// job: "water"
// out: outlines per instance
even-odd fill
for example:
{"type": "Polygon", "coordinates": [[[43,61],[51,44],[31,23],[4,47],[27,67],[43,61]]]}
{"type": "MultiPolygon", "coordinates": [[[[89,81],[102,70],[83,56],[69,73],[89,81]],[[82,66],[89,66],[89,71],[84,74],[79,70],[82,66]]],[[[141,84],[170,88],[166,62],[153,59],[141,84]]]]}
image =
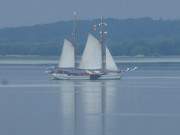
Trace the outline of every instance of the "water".
{"type": "MultiPolygon", "coordinates": [[[[3,135],[171,135],[179,135],[180,133],[180,80],[180,64],[174,63],[166,64],[138,64],[139,70],[125,74],[121,80],[101,81],[56,81],[50,80],[44,72],[46,65],[0,65],[0,134],[3,135]]],[[[126,64],[119,66],[123,69],[130,65],[126,64]]]]}

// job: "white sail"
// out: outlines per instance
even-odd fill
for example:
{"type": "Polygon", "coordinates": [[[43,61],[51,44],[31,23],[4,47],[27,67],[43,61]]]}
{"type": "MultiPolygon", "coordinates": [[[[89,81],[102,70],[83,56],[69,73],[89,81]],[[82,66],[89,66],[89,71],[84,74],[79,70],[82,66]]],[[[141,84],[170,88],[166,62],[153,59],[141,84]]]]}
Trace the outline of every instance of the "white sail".
{"type": "Polygon", "coordinates": [[[61,68],[74,68],[75,66],[75,60],[74,47],[71,42],[65,39],[64,41],[64,45],[63,46],[61,55],[58,67],[61,68]]]}
{"type": "MultiPolygon", "coordinates": [[[[102,67],[102,57],[101,53],[102,53],[101,49],[101,45],[100,43],[93,35],[89,34],[85,49],[83,53],[82,58],[80,64],[80,69],[101,69],[102,67]]],[[[109,70],[114,71],[118,71],[118,68],[108,48],[106,46],[106,69],[109,70]]]]}
{"type": "Polygon", "coordinates": [[[118,68],[110,52],[108,48],[106,46],[106,69],[109,70],[114,71],[118,71],[118,68]]]}
{"type": "Polygon", "coordinates": [[[101,50],[101,46],[100,42],[92,35],[90,34],[89,33],[88,38],[85,49],[82,56],[82,59],[81,59],[79,68],[82,69],[101,69],[102,60],[101,56],[102,58],[101,53],[102,53],[101,50]]]}

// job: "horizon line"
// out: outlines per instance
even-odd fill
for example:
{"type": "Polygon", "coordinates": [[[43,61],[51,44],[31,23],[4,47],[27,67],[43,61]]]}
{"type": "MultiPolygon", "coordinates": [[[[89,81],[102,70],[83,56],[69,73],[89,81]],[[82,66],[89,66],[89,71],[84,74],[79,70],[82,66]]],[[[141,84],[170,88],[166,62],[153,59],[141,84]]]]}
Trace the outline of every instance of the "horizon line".
{"type": "MultiPolygon", "coordinates": [[[[104,17],[105,20],[112,19],[121,21],[119,20],[130,20],[145,19],[149,19],[155,21],[161,21],[159,20],[164,21],[180,21],[180,18],[165,18],[161,17],[157,18],[153,17],[148,17],[149,16],[145,17],[134,17],[122,18],[108,17],[104,17]]],[[[17,28],[28,27],[32,27],[36,26],[45,25],[53,24],[61,22],[71,22],[74,20],[72,19],[68,19],[66,20],[62,20],[52,21],[44,23],[39,23],[29,24],[25,25],[27,24],[21,25],[16,25],[0,27],[0,30],[5,29],[17,28]]],[[[95,17],[97,18],[87,19],[77,19],[80,21],[95,21],[101,18],[99,17],[100,18],[95,17]]]]}

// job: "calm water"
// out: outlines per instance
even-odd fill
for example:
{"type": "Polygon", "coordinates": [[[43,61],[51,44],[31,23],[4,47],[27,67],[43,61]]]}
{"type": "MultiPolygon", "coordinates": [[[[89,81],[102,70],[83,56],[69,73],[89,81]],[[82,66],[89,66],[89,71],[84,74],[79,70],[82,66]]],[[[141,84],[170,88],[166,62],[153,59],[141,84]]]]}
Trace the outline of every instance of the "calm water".
{"type": "MultiPolygon", "coordinates": [[[[46,65],[37,66],[29,65],[0,65],[0,135],[180,135],[180,64],[170,64],[139,64],[139,70],[125,74],[121,80],[103,81],[51,81],[44,72],[46,65]]],[[[121,65],[121,69],[126,67],[129,65],[121,65]]]]}

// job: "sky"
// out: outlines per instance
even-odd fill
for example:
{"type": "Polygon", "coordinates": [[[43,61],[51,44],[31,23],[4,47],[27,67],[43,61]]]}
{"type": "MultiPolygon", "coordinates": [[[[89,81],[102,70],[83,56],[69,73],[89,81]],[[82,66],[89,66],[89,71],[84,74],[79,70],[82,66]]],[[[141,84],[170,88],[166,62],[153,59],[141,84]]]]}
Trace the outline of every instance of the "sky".
{"type": "Polygon", "coordinates": [[[37,24],[43,24],[48,23],[65,20],[71,20],[73,17],[73,11],[77,11],[80,19],[91,19],[98,18],[101,16],[108,18],[118,18],[116,19],[130,18],[151,17],[155,19],[163,18],[164,19],[180,19],[180,0],[0,0],[0,28],[9,27],[25,26],[37,24]]]}

